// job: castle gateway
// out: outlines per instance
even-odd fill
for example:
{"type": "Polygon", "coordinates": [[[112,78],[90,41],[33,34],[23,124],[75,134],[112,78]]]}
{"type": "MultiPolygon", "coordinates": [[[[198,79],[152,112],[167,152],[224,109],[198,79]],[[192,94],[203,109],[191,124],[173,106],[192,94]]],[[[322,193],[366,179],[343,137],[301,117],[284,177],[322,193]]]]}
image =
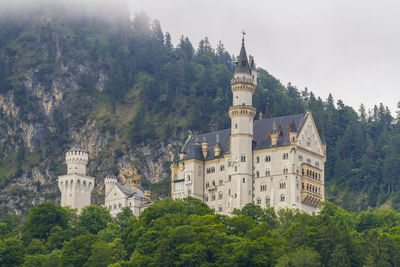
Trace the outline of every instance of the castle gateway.
{"type": "Polygon", "coordinates": [[[231,119],[231,128],[199,135],[198,137],[189,136],[177,159],[171,164],[171,194],[173,198],[181,198],[191,196],[202,200],[218,213],[229,214],[235,209],[240,209],[248,203],[253,203],[265,207],[269,205],[276,209],[289,207],[312,214],[318,213],[318,203],[324,199],[324,166],[326,158],[326,145],[322,142],[312,117],[311,113],[299,114],[253,121],[257,110],[252,105],[252,99],[257,83],[257,75],[253,56],[247,57],[243,39],[240,53],[234,75],[231,81],[231,87],[233,95],[233,103],[228,112],[231,119]]]}

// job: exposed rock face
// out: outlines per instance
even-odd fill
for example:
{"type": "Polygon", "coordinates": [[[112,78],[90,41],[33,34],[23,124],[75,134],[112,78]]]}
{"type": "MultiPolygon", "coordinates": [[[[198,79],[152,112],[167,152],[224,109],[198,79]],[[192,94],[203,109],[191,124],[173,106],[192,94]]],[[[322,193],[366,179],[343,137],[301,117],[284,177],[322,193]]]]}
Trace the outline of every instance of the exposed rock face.
{"type": "MultiPolygon", "coordinates": [[[[113,110],[109,111],[107,105],[104,111],[95,96],[84,91],[91,85],[95,91],[100,92],[105,91],[110,68],[101,67],[95,68],[89,49],[77,56],[71,51],[65,52],[74,46],[51,25],[52,20],[44,18],[28,27],[33,27],[34,33],[42,31],[47,40],[42,42],[41,38],[30,32],[31,28],[25,33],[31,42],[24,43],[24,55],[17,50],[14,54],[5,56],[0,53],[4,57],[5,67],[10,70],[9,76],[16,77],[11,89],[0,91],[0,150],[5,161],[0,167],[0,215],[9,211],[24,215],[30,206],[45,201],[60,202],[60,195],[57,185],[57,177],[66,173],[65,153],[73,143],[78,143],[89,152],[88,173],[96,177],[96,186],[94,196],[94,203],[101,203],[104,177],[111,172],[118,174],[122,182],[135,181],[145,178],[154,183],[169,177],[169,163],[171,156],[171,148],[159,143],[156,147],[142,144],[132,147],[125,145],[126,122],[121,123],[124,119],[115,118],[113,110]],[[29,59],[29,55],[37,61],[34,65],[23,62],[29,59]]],[[[137,103],[130,103],[132,108],[137,107],[137,103]]]]}

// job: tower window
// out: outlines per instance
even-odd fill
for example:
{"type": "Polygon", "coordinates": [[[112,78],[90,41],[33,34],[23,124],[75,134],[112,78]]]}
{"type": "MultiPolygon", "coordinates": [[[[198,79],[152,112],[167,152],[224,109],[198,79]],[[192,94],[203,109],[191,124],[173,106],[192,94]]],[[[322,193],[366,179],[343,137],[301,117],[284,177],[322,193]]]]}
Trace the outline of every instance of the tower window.
{"type": "Polygon", "coordinates": [[[283,194],[281,194],[280,198],[281,202],[284,202],[285,200],[285,195],[283,194]]]}
{"type": "Polygon", "coordinates": [[[268,154],[265,159],[266,162],[271,162],[271,158],[268,154]]]}
{"type": "Polygon", "coordinates": [[[245,178],[243,178],[243,183],[245,183],[245,178]]]}
{"type": "Polygon", "coordinates": [[[261,198],[257,198],[257,204],[259,204],[260,206],[261,202],[261,198]]]}
{"type": "Polygon", "coordinates": [[[238,127],[237,123],[236,125],[235,123],[235,129],[239,128],[238,127]]]}
{"type": "Polygon", "coordinates": [[[256,163],[259,163],[259,157],[257,155],[256,159],[256,163]]]}
{"type": "Polygon", "coordinates": [[[256,177],[259,178],[259,171],[256,172],[256,177]]]}
{"type": "Polygon", "coordinates": [[[247,156],[243,155],[241,157],[241,162],[245,162],[246,161],[246,157],[247,156]]]}

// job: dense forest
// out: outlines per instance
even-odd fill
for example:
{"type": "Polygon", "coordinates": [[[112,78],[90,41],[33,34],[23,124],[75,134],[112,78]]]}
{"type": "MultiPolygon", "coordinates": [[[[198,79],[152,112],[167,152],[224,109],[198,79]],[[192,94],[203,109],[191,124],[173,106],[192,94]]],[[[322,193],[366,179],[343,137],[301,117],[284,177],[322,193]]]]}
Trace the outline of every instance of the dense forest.
{"type": "MultiPolygon", "coordinates": [[[[189,130],[197,133],[229,127],[228,109],[232,99],[229,83],[233,73],[234,56],[226,51],[221,40],[214,49],[207,37],[195,45],[183,35],[175,46],[172,42],[170,34],[162,31],[160,22],[151,20],[142,12],[132,19],[123,11],[97,16],[83,12],[74,15],[61,4],[54,4],[35,9],[30,12],[10,12],[0,17],[0,154],[0,215],[9,212],[24,214],[37,203],[60,200],[55,177],[65,173],[64,153],[73,143],[79,143],[90,152],[89,174],[97,177],[94,203],[102,204],[103,177],[111,172],[122,180],[134,177],[142,187],[150,188],[154,198],[166,198],[169,193],[169,158],[179,147],[189,130]]],[[[311,111],[321,135],[327,143],[326,192],[328,200],[352,211],[384,206],[400,210],[400,112],[393,116],[383,104],[378,104],[370,111],[362,105],[356,110],[330,95],[324,100],[306,88],[300,89],[291,84],[284,85],[264,69],[258,68],[258,84],[253,102],[258,111],[263,113],[264,118],[311,111]]],[[[241,40],[238,36],[238,51],[241,40]]]]}
{"type": "Polygon", "coordinates": [[[216,214],[204,203],[191,197],[180,200],[161,200],[147,208],[138,218],[134,216],[129,208],[125,208],[113,219],[105,207],[87,206],[79,216],[72,210],[47,202],[32,208],[22,224],[16,215],[8,214],[0,220],[0,266],[33,266],[37,267],[76,266],[111,266],[115,267],[132,266],[302,266],[330,266],[334,267],[361,266],[400,266],[400,213],[387,209],[378,209],[356,213],[351,213],[328,202],[323,203],[321,213],[313,216],[287,209],[275,212],[273,208],[248,204],[241,210],[236,210],[232,217],[216,214]]]}

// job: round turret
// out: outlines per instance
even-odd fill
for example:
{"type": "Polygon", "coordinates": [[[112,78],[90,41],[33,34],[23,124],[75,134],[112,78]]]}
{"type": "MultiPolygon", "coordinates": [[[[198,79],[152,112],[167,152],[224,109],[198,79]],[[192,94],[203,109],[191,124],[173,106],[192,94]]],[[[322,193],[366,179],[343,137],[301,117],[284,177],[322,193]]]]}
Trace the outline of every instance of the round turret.
{"type": "Polygon", "coordinates": [[[83,148],[78,145],[74,145],[66,154],[67,172],[69,174],[79,174],[86,175],[86,166],[88,162],[88,152],[86,152],[83,148]]]}
{"type": "Polygon", "coordinates": [[[113,175],[107,175],[109,176],[105,177],[104,181],[105,189],[105,196],[107,196],[115,185],[116,185],[118,181],[117,177],[116,177],[113,175]]]}

